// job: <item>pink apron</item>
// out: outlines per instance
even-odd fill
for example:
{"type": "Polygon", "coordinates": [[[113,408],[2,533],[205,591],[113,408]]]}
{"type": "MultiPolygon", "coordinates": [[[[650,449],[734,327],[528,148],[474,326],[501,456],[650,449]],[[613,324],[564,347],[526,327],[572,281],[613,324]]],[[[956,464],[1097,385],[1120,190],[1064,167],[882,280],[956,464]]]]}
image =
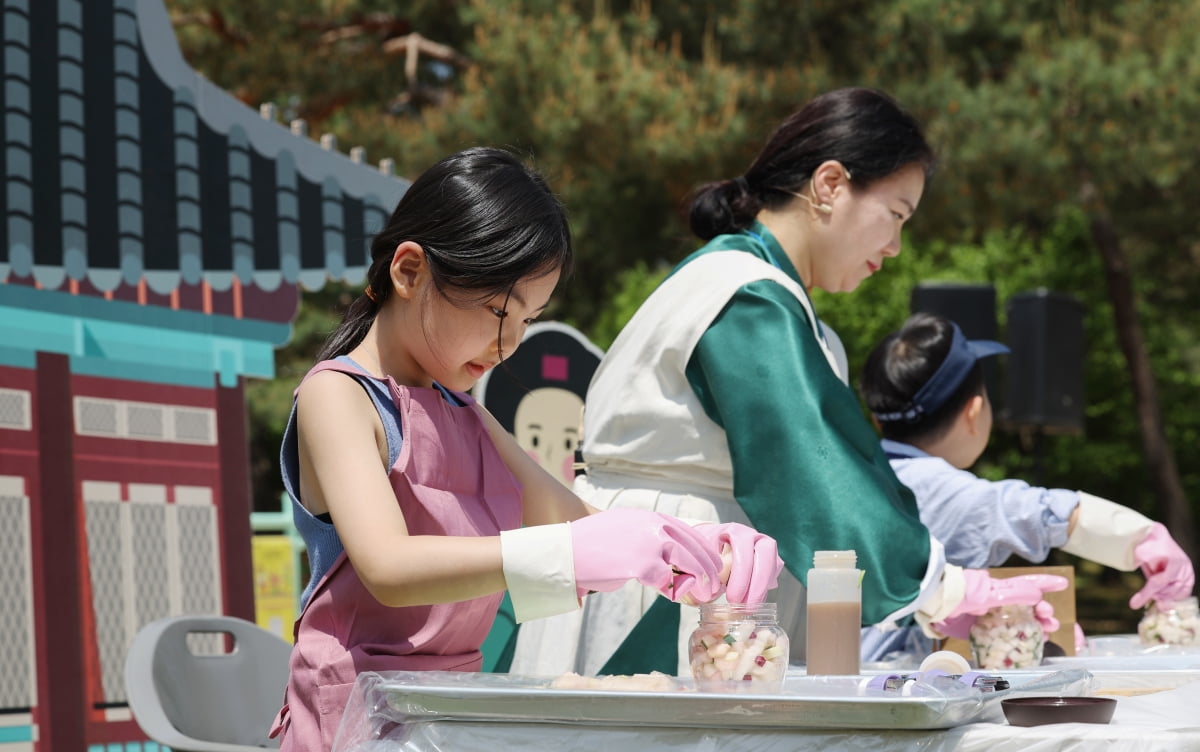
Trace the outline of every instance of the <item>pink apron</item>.
{"type": "MultiPolygon", "coordinates": [[[[411,670],[479,670],[483,661],[480,648],[491,627],[504,593],[454,603],[404,607],[384,607],[365,589],[344,551],[317,585],[296,624],[285,703],[270,733],[280,735],[283,752],[331,751],[340,719],[358,673],[368,671],[411,670]]],[[[492,536],[521,525],[521,488],[500,457],[469,396],[456,394],[466,405],[452,406],[437,389],[404,387],[387,378],[388,389],[400,415],[403,443],[389,477],[411,535],[492,536]]],[[[346,364],[326,360],[313,368],[308,375],[324,370],[363,373],[346,364]]]]}

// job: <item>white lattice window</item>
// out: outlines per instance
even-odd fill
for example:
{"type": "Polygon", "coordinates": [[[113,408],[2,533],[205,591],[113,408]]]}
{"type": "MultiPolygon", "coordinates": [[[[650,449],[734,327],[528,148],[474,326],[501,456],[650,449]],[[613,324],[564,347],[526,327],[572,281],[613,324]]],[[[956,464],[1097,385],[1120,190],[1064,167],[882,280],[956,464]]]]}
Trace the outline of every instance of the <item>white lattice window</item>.
{"type": "Polygon", "coordinates": [[[216,445],[216,413],[215,409],[89,397],[76,397],[74,401],[76,432],[81,435],[94,436],[106,438],[208,445],[216,445]]]}
{"type": "Polygon", "coordinates": [[[0,429],[31,430],[32,426],[32,404],[31,393],[26,390],[0,388],[0,429]]]}
{"type": "Polygon", "coordinates": [[[30,504],[22,477],[0,476],[0,603],[5,604],[0,610],[0,691],[0,712],[12,713],[33,708],[36,696],[36,665],[33,616],[32,559],[30,504]]]}
{"type": "MultiPolygon", "coordinates": [[[[188,613],[222,613],[221,581],[216,510],[210,488],[140,484],[121,485],[117,483],[86,481],[83,485],[89,564],[104,703],[126,702],[123,674],[125,653],[134,635],[142,626],[162,617],[188,613]],[[168,490],[173,490],[175,503],[167,503],[168,490]]],[[[219,645],[214,644],[211,652],[219,652],[219,645]]]]}

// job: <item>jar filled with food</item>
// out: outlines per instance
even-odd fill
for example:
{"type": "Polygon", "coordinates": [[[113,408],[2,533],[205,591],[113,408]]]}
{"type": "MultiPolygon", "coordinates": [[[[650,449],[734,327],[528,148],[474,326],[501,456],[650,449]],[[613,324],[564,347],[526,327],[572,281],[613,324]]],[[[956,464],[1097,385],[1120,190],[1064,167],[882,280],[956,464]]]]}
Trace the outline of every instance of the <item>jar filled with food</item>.
{"type": "Polygon", "coordinates": [[[1042,662],[1045,637],[1043,627],[1036,617],[1032,605],[1010,604],[994,608],[978,617],[969,632],[969,641],[977,667],[984,670],[1015,669],[1038,667],[1042,662]]]}
{"type": "Polygon", "coordinates": [[[1187,646],[1200,645],[1200,606],[1196,597],[1188,597],[1177,601],[1150,602],[1138,626],[1139,640],[1146,645],[1174,645],[1187,646]]]}
{"type": "Polygon", "coordinates": [[[703,691],[773,693],[781,691],[788,666],[789,652],[789,638],[777,622],[776,603],[766,603],[753,605],[710,603],[700,606],[700,623],[691,635],[689,643],[690,668],[698,689],[703,691]]]}

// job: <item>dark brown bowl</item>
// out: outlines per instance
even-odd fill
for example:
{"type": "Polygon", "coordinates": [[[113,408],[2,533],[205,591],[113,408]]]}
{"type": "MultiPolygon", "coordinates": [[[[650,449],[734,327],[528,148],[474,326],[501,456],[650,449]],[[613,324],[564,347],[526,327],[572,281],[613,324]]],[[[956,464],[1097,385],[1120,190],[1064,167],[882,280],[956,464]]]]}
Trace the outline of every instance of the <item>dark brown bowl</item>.
{"type": "Polygon", "coordinates": [[[1085,723],[1106,724],[1110,722],[1116,708],[1116,699],[1104,697],[1021,697],[1001,700],[1002,710],[1011,726],[1033,726],[1058,723],[1085,723]]]}

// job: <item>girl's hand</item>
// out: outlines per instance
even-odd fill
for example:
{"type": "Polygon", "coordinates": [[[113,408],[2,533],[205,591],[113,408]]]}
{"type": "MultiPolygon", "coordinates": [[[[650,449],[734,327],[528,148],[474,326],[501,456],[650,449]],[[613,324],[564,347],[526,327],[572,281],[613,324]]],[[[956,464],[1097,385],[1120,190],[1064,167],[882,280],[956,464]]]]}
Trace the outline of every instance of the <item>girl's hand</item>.
{"type": "Polygon", "coordinates": [[[689,597],[699,602],[707,602],[717,597],[722,591],[722,562],[716,548],[693,527],[676,518],[649,510],[614,508],[570,522],[577,589],[581,591],[614,591],[632,579],[655,589],[674,602],[689,597]]]}
{"type": "Polygon", "coordinates": [[[778,585],[778,577],[784,565],[777,552],[777,542],[771,537],[739,523],[700,523],[694,529],[708,540],[714,551],[719,551],[724,564],[721,576],[728,602],[755,604],[763,602],[769,591],[778,585]]]}

